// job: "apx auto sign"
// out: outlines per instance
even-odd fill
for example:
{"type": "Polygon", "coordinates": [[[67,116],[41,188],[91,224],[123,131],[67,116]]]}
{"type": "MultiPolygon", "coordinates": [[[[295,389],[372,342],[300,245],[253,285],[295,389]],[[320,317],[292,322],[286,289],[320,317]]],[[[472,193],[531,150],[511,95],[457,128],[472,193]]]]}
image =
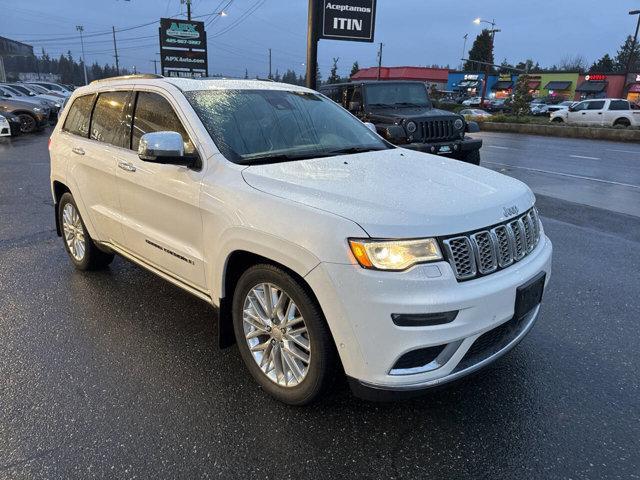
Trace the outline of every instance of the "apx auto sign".
{"type": "Polygon", "coordinates": [[[374,30],[375,22],[376,0],[321,0],[321,5],[322,11],[320,15],[322,23],[319,34],[319,38],[339,40],[370,42],[374,42],[374,30]]]}
{"type": "Polygon", "coordinates": [[[178,19],[162,18],[160,23],[161,73],[166,76],[195,77],[208,76],[206,33],[204,29],[204,22],[189,21],[178,19]]]}

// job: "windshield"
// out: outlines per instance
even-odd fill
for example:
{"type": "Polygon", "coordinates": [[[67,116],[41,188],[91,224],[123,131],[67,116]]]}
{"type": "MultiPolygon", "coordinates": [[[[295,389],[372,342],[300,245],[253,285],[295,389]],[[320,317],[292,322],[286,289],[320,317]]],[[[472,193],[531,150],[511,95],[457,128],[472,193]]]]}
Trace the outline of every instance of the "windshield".
{"type": "Polygon", "coordinates": [[[185,92],[185,95],[223,155],[231,161],[244,164],[284,161],[392,148],[362,123],[334,102],[316,93],[272,90],[208,90],[185,92]]]}
{"type": "Polygon", "coordinates": [[[366,84],[366,97],[367,105],[372,106],[387,106],[430,107],[430,103],[425,85],[420,83],[382,83],[378,84],[366,84]]]}
{"type": "Polygon", "coordinates": [[[18,90],[10,86],[4,85],[3,84],[3,88],[16,95],[17,96],[24,96],[24,94],[18,90]]]}
{"type": "Polygon", "coordinates": [[[18,85],[11,85],[11,87],[15,90],[17,90],[26,95],[29,95],[33,93],[28,89],[24,87],[25,86],[18,85]]]}
{"type": "Polygon", "coordinates": [[[27,87],[38,93],[45,94],[49,92],[44,88],[38,85],[34,85],[32,84],[27,87]]]}

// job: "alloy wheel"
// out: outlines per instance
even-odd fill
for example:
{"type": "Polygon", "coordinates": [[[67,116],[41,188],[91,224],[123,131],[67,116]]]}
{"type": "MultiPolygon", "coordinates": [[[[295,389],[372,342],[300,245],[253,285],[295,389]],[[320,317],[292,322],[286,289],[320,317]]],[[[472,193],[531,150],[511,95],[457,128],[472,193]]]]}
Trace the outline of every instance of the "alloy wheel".
{"type": "Polygon", "coordinates": [[[36,123],[35,125],[35,120],[31,115],[25,114],[20,114],[19,117],[21,124],[20,129],[22,133],[30,133],[35,129],[36,123]]]}
{"type": "Polygon", "coordinates": [[[72,203],[68,203],[63,207],[62,218],[62,225],[66,244],[72,256],[76,261],[81,262],[85,255],[86,249],[84,228],[80,216],[72,203]]]}
{"type": "Polygon", "coordinates": [[[294,387],[303,381],[309,370],[311,355],[309,334],[303,317],[296,304],[282,288],[270,283],[262,283],[253,287],[245,297],[243,307],[243,330],[251,355],[264,374],[273,382],[283,387],[294,387]]]}

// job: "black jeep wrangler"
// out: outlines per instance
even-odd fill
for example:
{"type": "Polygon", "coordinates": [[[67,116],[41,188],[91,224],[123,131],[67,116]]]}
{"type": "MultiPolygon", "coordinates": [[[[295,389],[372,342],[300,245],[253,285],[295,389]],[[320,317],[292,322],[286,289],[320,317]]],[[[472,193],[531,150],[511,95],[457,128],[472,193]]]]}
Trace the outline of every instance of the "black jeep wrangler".
{"type": "Polygon", "coordinates": [[[319,91],[341,105],[363,121],[373,123],[378,133],[393,144],[410,149],[452,157],[479,166],[482,141],[465,136],[465,132],[478,132],[479,128],[476,122],[468,122],[460,115],[450,112],[433,108],[426,85],[418,81],[366,81],[350,83],[323,85],[319,91]]]}

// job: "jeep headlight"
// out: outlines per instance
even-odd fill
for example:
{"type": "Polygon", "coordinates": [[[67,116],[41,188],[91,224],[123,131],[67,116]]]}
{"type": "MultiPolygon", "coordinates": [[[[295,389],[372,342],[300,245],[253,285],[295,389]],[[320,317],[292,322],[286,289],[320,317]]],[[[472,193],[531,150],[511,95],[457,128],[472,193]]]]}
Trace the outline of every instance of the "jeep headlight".
{"type": "Polygon", "coordinates": [[[416,122],[410,121],[406,123],[406,127],[407,131],[411,134],[415,132],[417,128],[416,122]]]}
{"type": "Polygon", "coordinates": [[[443,259],[440,249],[436,240],[432,238],[404,240],[383,240],[349,239],[349,244],[352,252],[358,262],[363,268],[396,271],[404,270],[416,264],[441,260],[443,259]]]}
{"type": "Polygon", "coordinates": [[[454,121],[454,125],[455,129],[460,130],[463,128],[464,124],[463,120],[459,118],[454,121]]]}

